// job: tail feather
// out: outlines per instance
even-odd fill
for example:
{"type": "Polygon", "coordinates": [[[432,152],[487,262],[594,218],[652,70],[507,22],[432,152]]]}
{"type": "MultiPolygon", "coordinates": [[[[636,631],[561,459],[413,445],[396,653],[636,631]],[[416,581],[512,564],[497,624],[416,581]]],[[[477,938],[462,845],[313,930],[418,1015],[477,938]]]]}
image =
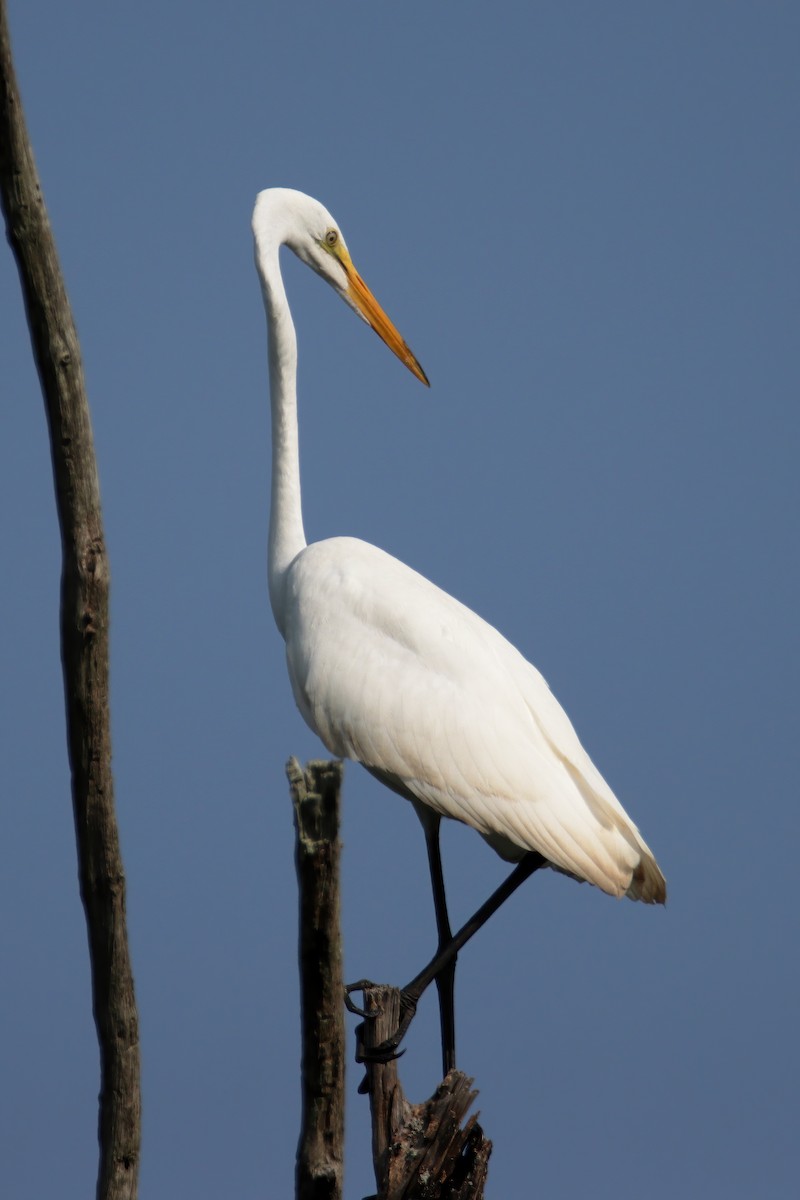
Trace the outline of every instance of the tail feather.
{"type": "Polygon", "coordinates": [[[634,870],[631,882],[626,894],[632,899],[642,901],[649,904],[665,904],[667,892],[665,879],[650,851],[643,851],[639,864],[634,870]]]}
{"type": "MultiPolygon", "coordinates": [[[[639,855],[639,862],[633,869],[630,883],[624,892],[629,898],[650,904],[666,902],[666,882],[652,854],[638,830],[593,765],[589,763],[594,779],[590,779],[567,759],[562,758],[569,774],[601,828],[608,831],[615,830],[624,840],[630,850],[639,855]]],[[[617,895],[624,894],[621,888],[617,895]]]]}

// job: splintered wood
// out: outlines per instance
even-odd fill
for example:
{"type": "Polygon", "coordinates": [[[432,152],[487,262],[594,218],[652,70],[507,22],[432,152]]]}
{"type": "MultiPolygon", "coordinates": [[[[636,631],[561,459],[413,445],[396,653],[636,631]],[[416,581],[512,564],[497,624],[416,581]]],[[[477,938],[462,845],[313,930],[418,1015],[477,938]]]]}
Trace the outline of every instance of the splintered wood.
{"type": "MultiPolygon", "coordinates": [[[[456,1070],[449,1072],[430,1099],[420,1104],[411,1104],[405,1097],[398,1078],[397,1059],[386,1063],[366,1063],[365,1090],[369,1092],[372,1120],[373,1156],[379,1200],[482,1200],[492,1144],[484,1135],[476,1114],[464,1119],[477,1094],[471,1087],[473,1080],[456,1070]]],[[[380,1044],[397,1028],[400,1010],[399,991],[390,987],[376,986],[364,990],[364,1009],[369,1015],[359,1030],[366,1051],[380,1044]]]]}

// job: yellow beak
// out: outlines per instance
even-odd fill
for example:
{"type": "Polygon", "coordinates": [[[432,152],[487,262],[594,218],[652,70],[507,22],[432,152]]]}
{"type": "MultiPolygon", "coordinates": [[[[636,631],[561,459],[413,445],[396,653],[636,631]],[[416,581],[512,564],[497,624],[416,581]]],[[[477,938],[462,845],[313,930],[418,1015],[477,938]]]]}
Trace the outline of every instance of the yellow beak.
{"type": "Polygon", "coordinates": [[[348,297],[362,316],[384,342],[417,378],[427,386],[430,386],[428,378],[402,336],[385,313],[355,268],[348,254],[345,250],[338,257],[346,272],[348,283],[348,297]]]}

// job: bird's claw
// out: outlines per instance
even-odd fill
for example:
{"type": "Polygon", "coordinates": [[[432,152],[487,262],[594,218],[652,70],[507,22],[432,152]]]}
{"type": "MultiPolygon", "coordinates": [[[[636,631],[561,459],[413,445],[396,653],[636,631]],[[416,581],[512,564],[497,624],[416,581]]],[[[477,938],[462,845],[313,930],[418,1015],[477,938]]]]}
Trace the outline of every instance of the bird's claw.
{"type": "Polygon", "coordinates": [[[345,985],[344,992],[344,1003],[348,1011],[357,1016],[367,1019],[374,1019],[381,1015],[382,1010],[378,1008],[368,1011],[355,1004],[351,997],[351,993],[355,991],[362,991],[376,986],[371,980],[363,979],[351,984],[345,985]]]}
{"type": "Polygon", "coordinates": [[[365,1025],[361,1024],[356,1029],[356,1035],[357,1041],[355,1058],[356,1062],[380,1065],[384,1065],[401,1057],[405,1052],[405,1048],[398,1050],[399,1044],[406,1032],[406,1028],[399,1028],[393,1035],[377,1045],[367,1047],[364,1042],[365,1025]]]}
{"type": "Polygon", "coordinates": [[[404,991],[400,991],[400,1020],[397,1028],[392,1035],[376,1045],[366,1046],[364,1037],[368,1021],[373,1021],[382,1014],[382,1010],[376,1007],[369,1011],[358,1007],[351,998],[351,992],[376,987],[371,981],[363,980],[345,987],[345,1004],[349,1011],[364,1018],[364,1022],[356,1027],[356,1062],[369,1064],[384,1065],[401,1057],[406,1051],[398,1048],[405,1035],[416,1012],[417,1002],[416,998],[404,991]]]}
{"type": "Polygon", "coordinates": [[[367,1048],[359,1037],[355,1057],[355,1062],[376,1065],[385,1065],[402,1057],[406,1053],[406,1048],[398,1048],[398,1043],[393,1037],[374,1047],[367,1048]]]}

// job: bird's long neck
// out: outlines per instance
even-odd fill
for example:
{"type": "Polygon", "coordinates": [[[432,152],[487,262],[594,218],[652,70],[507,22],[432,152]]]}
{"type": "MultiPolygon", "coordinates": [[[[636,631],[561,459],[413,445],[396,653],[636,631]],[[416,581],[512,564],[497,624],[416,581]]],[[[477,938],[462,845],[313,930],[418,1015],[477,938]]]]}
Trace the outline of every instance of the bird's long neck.
{"type": "Polygon", "coordinates": [[[302,518],[296,393],[297,355],[296,336],[279,266],[278,245],[260,253],[257,263],[261,280],[267,317],[272,437],[272,467],[268,557],[269,595],[274,616],[281,633],[285,634],[284,626],[286,573],[292,561],[306,545],[302,518]]]}

